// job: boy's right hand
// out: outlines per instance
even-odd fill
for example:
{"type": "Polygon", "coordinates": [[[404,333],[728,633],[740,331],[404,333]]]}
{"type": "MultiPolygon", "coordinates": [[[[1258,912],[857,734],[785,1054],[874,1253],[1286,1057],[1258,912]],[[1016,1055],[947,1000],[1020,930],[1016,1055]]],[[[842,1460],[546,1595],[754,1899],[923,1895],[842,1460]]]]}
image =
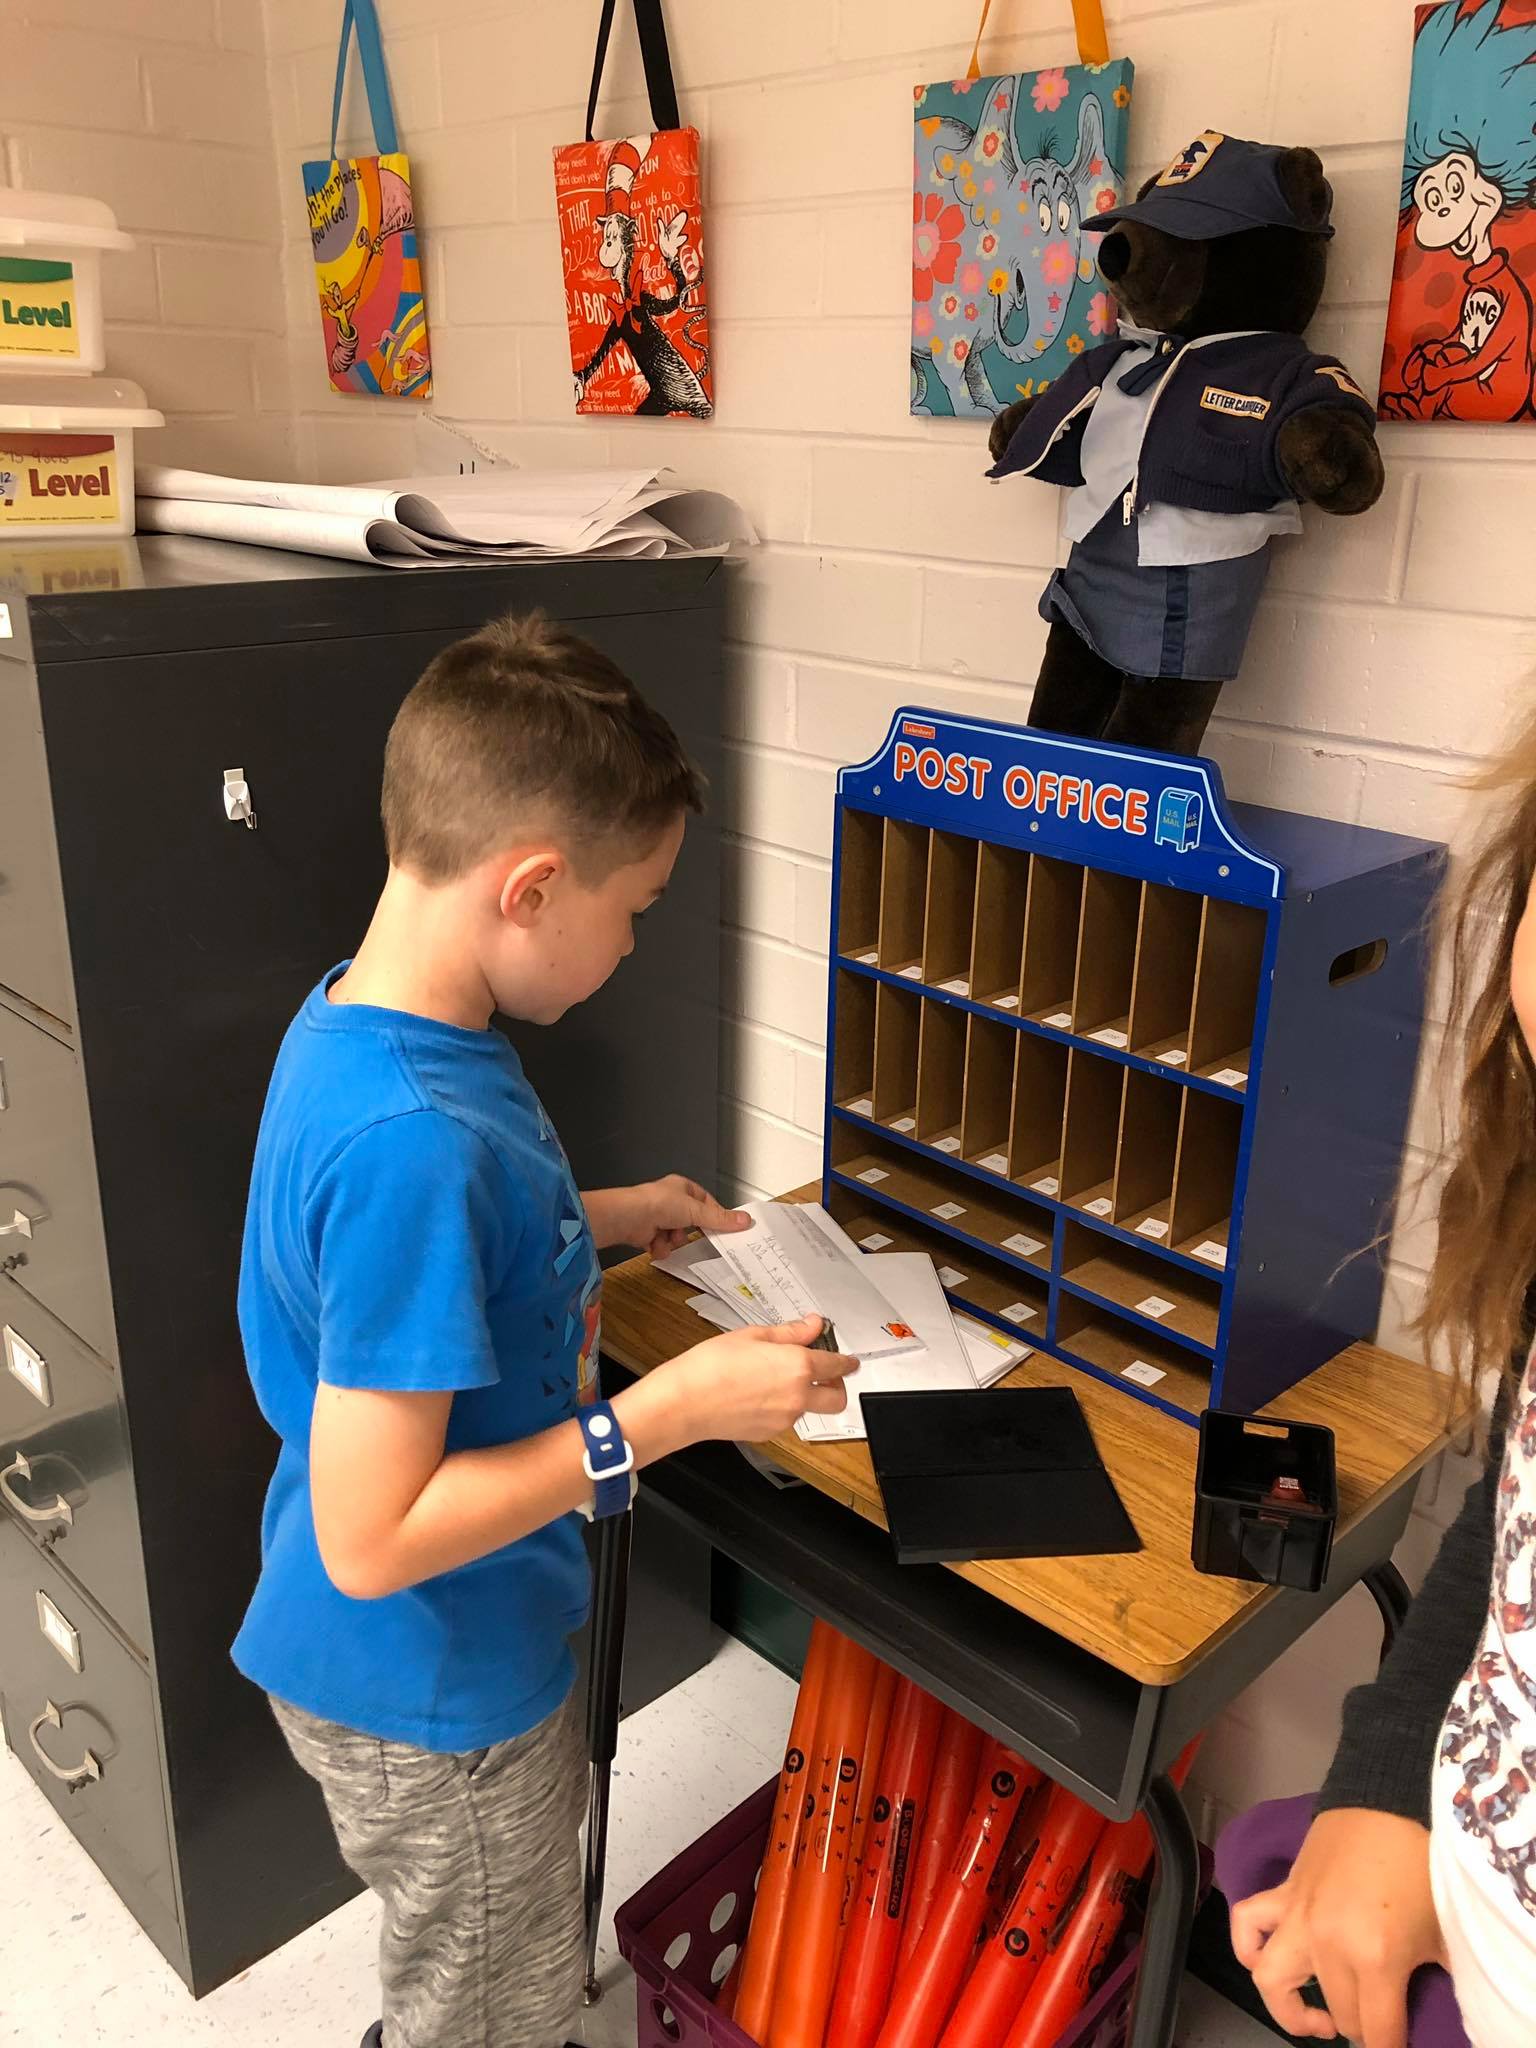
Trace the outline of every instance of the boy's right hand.
{"type": "Polygon", "coordinates": [[[1278,2025],[1297,2037],[1329,2040],[1344,2036],[1366,2048],[1403,2048],[1407,2038],[1407,1988],[1412,1972],[1423,1963],[1445,1961],[1431,1888],[1428,1831],[1412,1820],[1364,1809],[1336,1809],[1316,1817],[1287,1881],[1274,1890],[1246,1899],[1232,1908],[1232,1943],[1278,2025]],[[1300,1989],[1316,1977],[1328,2009],[1326,2015],[1305,2005],[1300,1989]]]}
{"type": "Polygon", "coordinates": [[[822,1319],[814,1315],[790,1324],[728,1332],[703,1342],[662,1368],[678,1402],[680,1426],[688,1443],[713,1439],[759,1443],[782,1433],[807,1412],[837,1413],[848,1406],[844,1378],[857,1369],[858,1359],[808,1348],[822,1328],[822,1319]]]}

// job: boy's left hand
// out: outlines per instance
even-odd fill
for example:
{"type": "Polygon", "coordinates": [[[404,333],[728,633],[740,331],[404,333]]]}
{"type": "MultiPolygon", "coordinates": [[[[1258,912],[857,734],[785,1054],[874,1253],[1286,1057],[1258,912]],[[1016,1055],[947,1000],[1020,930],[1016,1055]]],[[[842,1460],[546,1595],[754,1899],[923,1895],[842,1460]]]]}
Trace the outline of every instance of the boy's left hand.
{"type": "Polygon", "coordinates": [[[695,1230],[734,1231],[748,1228],[752,1219],[744,1212],[725,1208],[701,1184],[676,1174],[629,1188],[595,1191],[583,1197],[598,1245],[633,1244],[645,1250],[654,1258],[664,1257],[684,1243],[695,1230]]]}

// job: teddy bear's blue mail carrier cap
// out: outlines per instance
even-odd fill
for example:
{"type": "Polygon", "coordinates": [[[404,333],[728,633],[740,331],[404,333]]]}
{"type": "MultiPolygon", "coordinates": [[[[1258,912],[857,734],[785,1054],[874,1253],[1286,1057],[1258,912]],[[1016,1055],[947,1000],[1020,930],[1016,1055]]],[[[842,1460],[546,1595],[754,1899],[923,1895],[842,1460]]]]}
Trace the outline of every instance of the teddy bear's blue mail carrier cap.
{"type": "Polygon", "coordinates": [[[1138,222],[1179,239],[1210,240],[1260,226],[1281,226],[1330,238],[1335,231],[1326,219],[1321,223],[1298,218],[1280,182],[1278,167],[1287,151],[1276,145],[1257,143],[1206,130],[1176,155],[1141,199],[1083,220],[1084,232],[1101,233],[1127,222],[1138,222]]]}

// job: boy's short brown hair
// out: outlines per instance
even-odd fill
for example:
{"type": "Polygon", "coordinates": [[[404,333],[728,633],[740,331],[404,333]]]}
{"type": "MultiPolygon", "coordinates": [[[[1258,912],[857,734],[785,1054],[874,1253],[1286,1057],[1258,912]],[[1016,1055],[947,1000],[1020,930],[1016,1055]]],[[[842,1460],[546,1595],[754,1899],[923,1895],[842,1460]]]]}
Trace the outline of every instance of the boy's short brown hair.
{"type": "Polygon", "coordinates": [[[606,654],[536,611],[497,619],[437,654],[408,694],[392,726],[385,753],[381,811],[389,859],[431,883],[450,882],[528,831],[551,830],[582,881],[593,883],[644,855],[679,813],[701,811],[705,783],[669,725],[606,654]]]}

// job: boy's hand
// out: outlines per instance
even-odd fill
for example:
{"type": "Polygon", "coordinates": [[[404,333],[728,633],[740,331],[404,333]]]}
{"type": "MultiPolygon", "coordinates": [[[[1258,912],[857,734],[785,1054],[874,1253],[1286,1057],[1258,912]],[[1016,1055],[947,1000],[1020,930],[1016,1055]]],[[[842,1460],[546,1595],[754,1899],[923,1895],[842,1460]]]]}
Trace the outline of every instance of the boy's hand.
{"type": "Polygon", "coordinates": [[[1446,1961],[1429,1882],[1429,1833],[1415,1821],[1363,1809],[1343,1809],[1322,1814],[1313,1823],[1286,1884],[1241,1902],[1232,1909],[1232,1942],[1276,2022],[1293,2036],[1331,2040],[1344,2036],[1366,2048],[1406,2048],[1407,1986],[1413,1971],[1423,1963],[1446,1961]],[[1304,2004],[1300,1990],[1315,1977],[1327,2006],[1326,2015],[1304,2004]]]}
{"type": "Polygon", "coordinates": [[[701,1185],[680,1175],[670,1175],[633,1191],[640,1200],[643,1225],[650,1235],[642,1234],[636,1241],[655,1258],[666,1256],[683,1244],[695,1230],[731,1232],[750,1228],[751,1218],[745,1211],[727,1209],[701,1185]]]}
{"type": "Polygon", "coordinates": [[[808,1412],[837,1413],[848,1406],[844,1378],[857,1369],[857,1359],[808,1348],[823,1326],[821,1317],[811,1316],[791,1324],[734,1331],[704,1341],[659,1370],[647,1384],[662,1383],[677,1412],[676,1434],[683,1444],[713,1439],[759,1443],[782,1433],[808,1412]]]}
{"type": "Polygon", "coordinates": [[[665,1257],[697,1230],[734,1231],[749,1228],[751,1218],[743,1212],[724,1208],[702,1185],[676,1174],[632,1187],[597,1191],[582,1196],[599,1249],[616,1244],[636,1245],[655,1258],[665,1257]]]}

